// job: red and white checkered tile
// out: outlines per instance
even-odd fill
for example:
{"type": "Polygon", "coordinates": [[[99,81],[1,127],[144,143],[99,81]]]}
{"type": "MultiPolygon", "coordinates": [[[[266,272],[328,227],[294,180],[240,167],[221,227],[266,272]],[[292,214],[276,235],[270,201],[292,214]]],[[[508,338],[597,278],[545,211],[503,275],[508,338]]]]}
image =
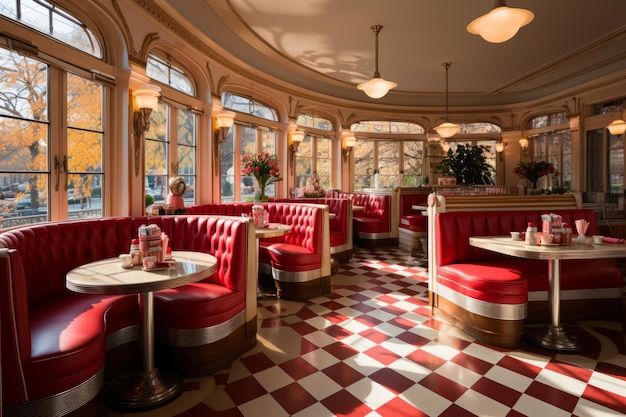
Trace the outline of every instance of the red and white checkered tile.
{"type": "Polygon", "coordinates": [[[626,348],[620,323],[584,322],[567,327],[589,347],[580,354],[556,354],[525,345],[516,350],[496,348],[475,341],[440,318],[432,316],[428,303],[426,270],[418,266],[407,253],[396,248],[369,250],[356,248],[351,263],[341,266],[333,279],[333,293],[304,303],[281,300],[260,300],[258,313],[259,325],[257,346],[232,364],[231,368],[210,377],[188,381],[187,390],[179,399],[163,408],[142,414],[151,417],[176,415],[180,417],[218,416],[284,416],[313,417],[336,416],[449,416],[453,417],[472,416],[620,416],[626,414],[626,348]]]}

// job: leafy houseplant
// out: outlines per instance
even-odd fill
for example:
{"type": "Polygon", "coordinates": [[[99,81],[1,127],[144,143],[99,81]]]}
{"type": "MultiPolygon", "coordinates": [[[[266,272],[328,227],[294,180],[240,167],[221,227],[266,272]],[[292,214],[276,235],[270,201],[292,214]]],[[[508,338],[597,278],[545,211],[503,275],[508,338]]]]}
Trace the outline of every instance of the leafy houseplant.
{"type": "Polygon", "coordinates": [[[483,153],[489,148],[483,145],[479,146],[475,145],[466,144],[457,146],[455,152],[448,150],[447,155],[443,158],[438,166],[442,171],[444,175],[456,177],[457,184],[493,184],[493,180],[492,175],[495,171],[493,167],[487,163],[486,158],[483,153]]]}
{"type": "Polygon", "coordinates": [[[245,176],[254,176],[258,183],[259,189],[255,197],[255,200],[260,201],[266,201],[269,199],[265,194],[265,188],[275,182],[282,180],[280,176],[280,170],[276,158],[268,153],[255,155],[245,154],[242,157],[243,168],[242,169],[241,174],[245,176]]]}

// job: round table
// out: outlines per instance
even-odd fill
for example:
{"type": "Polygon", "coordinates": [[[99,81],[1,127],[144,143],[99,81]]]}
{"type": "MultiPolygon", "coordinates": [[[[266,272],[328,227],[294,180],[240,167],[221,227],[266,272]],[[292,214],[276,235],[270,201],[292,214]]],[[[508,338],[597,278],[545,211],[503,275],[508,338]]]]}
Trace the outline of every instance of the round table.
{"type": "Polygon", "coordinates": [[[184,251],[175,251],[172,255],[175,261],[166,268],[143,270],[141,266],[134,266],[130,268],[122,268],[120,258],[111,258],[83,265],[68,272],[66,276],[66,285],[68,289],[79,293],[100,294],[138,294],[141,318],[141,344],[143,348],[143,367],[133,375],[114,384],[106,393],[105,400],[111,408],[127,411],[138,411],[154,408],[175,399],[183,391],[183,378],[173,373],[160,371],[154,366],[154,336],[153,291],[176,287],[201,280],[210,276],[215,272],[217,260],[213,256],[205,253],[184,251]]]}

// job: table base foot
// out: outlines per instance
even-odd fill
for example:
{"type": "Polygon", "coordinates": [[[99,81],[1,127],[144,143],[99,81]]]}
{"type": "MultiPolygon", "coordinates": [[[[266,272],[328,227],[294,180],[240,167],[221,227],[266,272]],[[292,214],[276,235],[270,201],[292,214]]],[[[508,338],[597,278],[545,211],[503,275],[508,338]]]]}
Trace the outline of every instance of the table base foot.
{"type": "Polygon", "coordinates": [[[120,381],[116,383],[109,389],[105,395],[105,402],[109,408],[122,411],[139,411],[152,409],[163,405],[177,398],[183,391],[183,379],[178,375],[168,372],[163,372],[156,369],[148,373],[138,372],[131,377],[120,381]]]}
{"type": "Polygon", "coordinates": [[[525,340],[531,344],[540,347],[557,351],[574,352],[581,350],[583,346],[582,342],[576,337],[567,333],[563,327],[550,325],[539,328],[531,328],[526,330],[525,336],[525,340]]]}

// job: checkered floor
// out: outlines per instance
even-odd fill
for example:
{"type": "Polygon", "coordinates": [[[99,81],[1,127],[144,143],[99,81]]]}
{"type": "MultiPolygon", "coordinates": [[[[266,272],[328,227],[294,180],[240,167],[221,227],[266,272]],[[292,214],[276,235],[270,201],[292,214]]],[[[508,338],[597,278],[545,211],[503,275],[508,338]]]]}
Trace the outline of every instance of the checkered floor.
{"type": "MultiPolygon", "coordinates": [[[[556,354],[526,345],[516,350],[499,349],[477,342],[432,314],[428,306],[426,269],[418,266],[408,253],[396,248],[381,250],[367,250],[356,248],[351,263],[339,266],[339,272],[333,276],[333,294],[303,303],[272,299],[259,301],[258,317],[259,325],[257,345],[225,370],[209,377],[187,380],[185,393],[174,402],[154,411],[131,415],[153,417],[169,416],[188,417],[288,416],[311,417],[340,416],[448,416],[453,417],[476,416],[621,416],[626,414],[626,349],[620,323],[602,322],[580,322],[566,327],[585,342],[586,350],[578,354],[556,354]]],[[[108,416],[122,416],[110,411],[108,416]]]]}

